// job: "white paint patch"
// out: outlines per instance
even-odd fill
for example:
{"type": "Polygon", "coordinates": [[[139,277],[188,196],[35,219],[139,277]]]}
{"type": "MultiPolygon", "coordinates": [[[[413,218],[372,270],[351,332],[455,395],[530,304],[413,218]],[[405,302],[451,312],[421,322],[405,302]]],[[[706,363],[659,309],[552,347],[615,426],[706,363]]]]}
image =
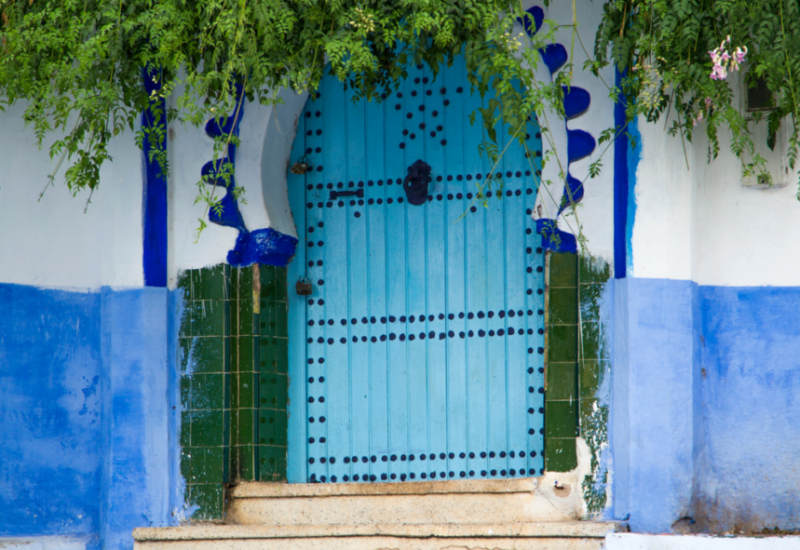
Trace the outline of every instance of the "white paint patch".
{"type": "Polygon", "coordinates": [[[687,142],[685,158],[681,138],[666,135],[663,122],[650,125],[640,118],[639,127],[642,136],[643,152],[636,179],[637,212],[633,235],[633,276],[648,278],[689,279],[703,285],[742,286],[798,286],[800,282],[800,205],[797,198],[798,172],[789,175],[789,186],[783,188],[755,189],[742,186],[740,161],[729,151],[730,132],[720,132],[720,155],[712,164],[707,162],[708,142],[699,125],[694,144],[687,142]]]}
{"type": "MultiPolygon", "coordinates": [[[[631,276],[649,278],[690,279],[692,274],[692,230],[693,208],[691,197],[692,193],[692,173],[688,170],[681,142],[666,133],[663,122],[651,125],[642,117],[638,118],[638,127],[641,137],[642,153],[636,174],[635,197],[637,207],[632,241],[633,265],[631,276]]],[[[676,117],[672,115],[669,124],[676,117]]]]}
{"type": "Polygon", "coordinates": [[[33,129],[24,127],[22,116],[26,105],[19,103],[0,114],[0,149],[3,161],[3,171],[0,177],[0,269],[0,282],[59,288],[95,289],[104,285],[119,288],[143,286],[142,249],[142,154],[135,144],[133,131],[125,133],[110,141],[109,152],[114,161],[106,161],[101,170],[99,188],[94,192],[88,210],[84,213],[89,194],[86,190],[73,197],[64,183],[64,173],[69,164],[65,159],[52,185],[39,201],[39,197],[58,161],[49,159],[49,146],[62,135],[49,136],[38,151],[33,129]]]}
{"type": "Polygon", "coordinates": [[[59,536],[43,536],[41,537],[24,537],[0,538],[0,550],[85,550],[87,545],[87,539],[83,538],[59,536]]]}
{"type": "Polygon", "coordinates": [[[800,537],[766,537],[762,538],[748,537],[722,537],[695,535],[650,535],[627,533],[611,533],[606,536],[604,550],[790,550],[795,550],[800,547],[800,537]]]}

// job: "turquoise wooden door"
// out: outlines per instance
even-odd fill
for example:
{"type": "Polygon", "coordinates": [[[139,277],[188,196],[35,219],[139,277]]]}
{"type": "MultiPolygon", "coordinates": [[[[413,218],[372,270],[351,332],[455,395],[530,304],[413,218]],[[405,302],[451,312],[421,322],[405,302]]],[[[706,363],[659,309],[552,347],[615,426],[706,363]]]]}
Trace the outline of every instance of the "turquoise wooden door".
{"type": "Polygon", "coordinates": [[[290,429],[289,480],[295,482],[360,482],[496,478],[540,475],[543,470],[544,257],[531,215],[538,186],[536,167],[541,148],[538,127],[531,122],[528,137],[531,159],[520,144],[512,143],[496,171],[502,173],[503,191],[494,190],[486,207],[473,202],[477,184],[486,179],[492,164],[477,151],[482,139],[481,124],[471,125],[468,116],[481,102],[479,94],[470,95],[463,58],[433,79],[428,67],[415,67],[399,91],[381,103],[355,102],[337,79],[327,77],[300,117],[290,165],[304,161],[311,169],[304,174],[289,174],[289,195],[300,243],[290,270],[290,429]],[[410,204],[402,186],[410,165],[419,159],[431,166],[431,181],[424,205],[410,204]],[[310,296],[296,296],[294,286],[299,276],[312,280],[310,296]]]}

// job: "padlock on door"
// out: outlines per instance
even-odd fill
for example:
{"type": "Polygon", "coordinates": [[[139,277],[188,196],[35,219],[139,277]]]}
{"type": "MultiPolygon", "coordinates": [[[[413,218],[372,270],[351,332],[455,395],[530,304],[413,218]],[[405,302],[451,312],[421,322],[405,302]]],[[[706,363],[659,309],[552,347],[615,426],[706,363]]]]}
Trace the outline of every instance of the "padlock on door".
{"type": "Polygon", "coordinates": [[[308,278],[299,278],[296,284],[296,291],[297,295],[303,296],[307,296],[312,294],[312,281],[308,278]]]}

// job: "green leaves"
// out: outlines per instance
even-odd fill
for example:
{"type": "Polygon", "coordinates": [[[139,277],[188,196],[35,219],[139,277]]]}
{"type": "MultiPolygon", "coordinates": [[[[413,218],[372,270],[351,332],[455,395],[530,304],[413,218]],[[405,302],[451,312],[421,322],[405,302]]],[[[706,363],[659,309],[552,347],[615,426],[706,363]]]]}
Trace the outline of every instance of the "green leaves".
{"type": "Polygon", "coordinates": [[[603,20],[598,30],[595,48],[596,63],[605,64],[614,62],[620,70],[627,72],[621,91],[628,103],[627,115],[629,120],[641,113],[651,122],[677,111],[669,132],[690,142],[694,131],[704,129],[709,140],[709,159],[713,160],[719,153],[719,126],[725,126],[732,131],[731,151],[740,158],[744,174],[765,169],[763,159],[753,158],[753,145],[748,126],[734,97],[732,86],[741,76],[732,72],[725,81],[710,80],[712,63],[708,53],[730,36],[732,48],[747,47],[750,73],[745,80],[752,83],[756,77],[765,77],[770,91],[777,97],[777,104],[768,117],[769,131],[766,145],[775,147],[777,132],[782,124],[788,124],[791,131],[787,153],[789,160],[796,159],[800,116],[800,4],[795,0],[635,0],[610,0],[605,4],[603,20]]]}

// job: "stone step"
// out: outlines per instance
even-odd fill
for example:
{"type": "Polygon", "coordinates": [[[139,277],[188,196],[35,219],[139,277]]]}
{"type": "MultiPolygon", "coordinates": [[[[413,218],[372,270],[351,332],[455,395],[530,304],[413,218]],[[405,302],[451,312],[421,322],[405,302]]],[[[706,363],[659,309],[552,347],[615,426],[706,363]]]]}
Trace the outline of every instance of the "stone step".
{"type": "Polygon", "coordinates": [[[396,524],[414,525],[423,524],[511,524],[566,521],[579,518],[581,507],[578,491],[570,491],[569,487],[543,487],[533,478],[514,480],[481,480],[400,483],[300,484],[246,483],[233,487],[227,522],[240,525],[363,525],[396,524]]]}
{"type": "Polygon", "coordinates": [[[139,528],[134,530],[135,550],[377,550],[382,549],[411,550],[481,549],[514,550],[601,550],[606,533],[617,531],[620,525],[612,522],[564,521],[563,522],[446,524],[300,525],[201,525],[166,528],[139,528]]]}

